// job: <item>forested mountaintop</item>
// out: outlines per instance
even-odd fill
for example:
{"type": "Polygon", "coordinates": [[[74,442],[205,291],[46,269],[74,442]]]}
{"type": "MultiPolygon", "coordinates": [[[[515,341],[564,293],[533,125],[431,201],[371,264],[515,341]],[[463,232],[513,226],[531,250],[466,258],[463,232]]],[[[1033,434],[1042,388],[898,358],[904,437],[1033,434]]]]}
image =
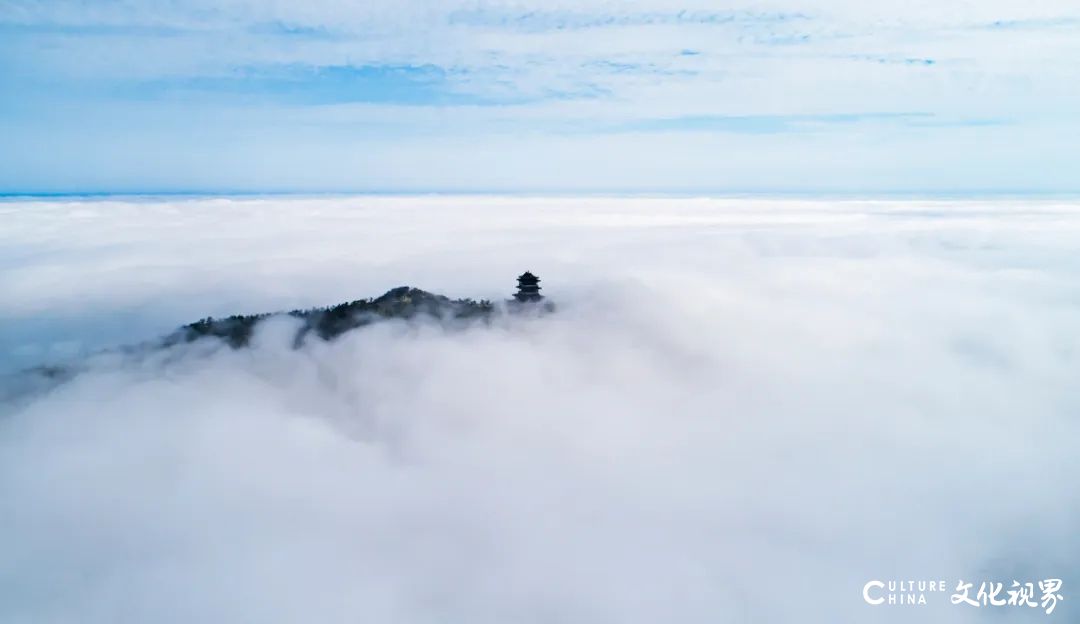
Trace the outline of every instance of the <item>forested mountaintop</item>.
{"type": "Polygon", "coordinates": [[[192,341],[204,337],[218,337],[237,349],[247,345],[257,324],[261,321],[277,314],[283,314],[304,321],[297,337],[298,342],[312,333],[328,341],[348,331],[380,320],[425,317],[446,322],[488,318],[496,307],[489,300],[453,299],[408,286],[400,286],[376,298],[362,299],[332,306],[290,311],[286,313],[268,313],[249,315],[235,315],[224,318],[207,318],[184,326],[164,340],[167,345],[192,341]]]}

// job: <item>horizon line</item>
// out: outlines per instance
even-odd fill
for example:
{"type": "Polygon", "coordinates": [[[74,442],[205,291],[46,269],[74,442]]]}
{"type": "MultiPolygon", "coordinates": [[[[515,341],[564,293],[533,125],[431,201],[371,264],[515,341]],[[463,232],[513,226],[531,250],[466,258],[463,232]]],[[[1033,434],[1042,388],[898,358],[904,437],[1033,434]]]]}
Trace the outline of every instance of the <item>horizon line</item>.
{"type": "Polygon", "coordinates": [[[422,196],[477,197],[592,197],[647,198],[652,197],[757,198],[858,199],[1006,199],[1013,198],[1080,199],[1080,189],[1068,190],[1027,189],[883,190],[817,190],[709,189],[679,190],[661,189],[639,190],[600,189],[586,190],[547,190],[533,189],[511,190],[485,189],[431,189],[391,190],[353,189],[305,190],[199,189],[195,190],[126,190],[0,191],[0,200],[71,198],[186,198],[329,197],[417,197],[422,196]]]}

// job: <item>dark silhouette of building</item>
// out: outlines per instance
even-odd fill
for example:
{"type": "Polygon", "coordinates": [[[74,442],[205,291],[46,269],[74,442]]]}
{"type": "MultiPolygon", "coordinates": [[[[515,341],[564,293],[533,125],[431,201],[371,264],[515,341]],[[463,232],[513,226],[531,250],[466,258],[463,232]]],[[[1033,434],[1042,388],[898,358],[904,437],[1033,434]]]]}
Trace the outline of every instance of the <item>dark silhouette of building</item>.
{"type": "Polygon", "coordinates": [[[539,301],[544,298],[540,293],[539,278],[528,271],[527,271],[517,278],[518,284],[518,291],[514,294],[514,298],[520,302],[528,302],[539,301]]]}

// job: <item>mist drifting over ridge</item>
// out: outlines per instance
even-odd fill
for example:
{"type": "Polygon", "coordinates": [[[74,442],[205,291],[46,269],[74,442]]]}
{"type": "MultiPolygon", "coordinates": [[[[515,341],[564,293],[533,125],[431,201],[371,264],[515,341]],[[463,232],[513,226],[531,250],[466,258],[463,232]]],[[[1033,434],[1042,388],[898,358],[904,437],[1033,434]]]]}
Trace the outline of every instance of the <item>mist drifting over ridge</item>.
{"type": "MultiPolygon", "coordinates": [[[[1079,205],[1049,202],[834,202],[750,200],[434,198],[44,202],[0,205],[7,228],[0,232],[4,364],[38,362],[157,335],[203,315],[261,311],[347,300],[405,282],[453,296],[507,298],[514,275],[527,267],[539,274],[559,313],[448,332],[432,324],[389,322],[293,349],[288,318],[263,324],[247,351],[201,342],[136,360],[103,356],[69,384],[4,412],[0,425],[0,618],[6,621],[685,622],[982,621],[988,613],[946,604],[913,611],[868,608],[859,591],[870,578],[1065,579],[1068,591],[1077,576],[1076,417],[1080,286],[1074,247],[1080,228],[1079,205]]],[[[1001,610],[998,620],[1068,620],[1076,610],[1069,594],[1050,619],[1040,610],[1001,610]]]]}

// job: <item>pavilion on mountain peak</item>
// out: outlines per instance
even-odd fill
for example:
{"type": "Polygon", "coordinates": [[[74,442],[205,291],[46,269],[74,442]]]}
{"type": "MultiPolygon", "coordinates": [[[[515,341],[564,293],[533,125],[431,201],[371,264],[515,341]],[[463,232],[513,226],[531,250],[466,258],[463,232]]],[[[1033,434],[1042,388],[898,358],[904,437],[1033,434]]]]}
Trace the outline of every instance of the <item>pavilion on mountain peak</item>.
{"type": "Polygon", "coordinates": [[[518,286],[514,298],[519,302],[533,302],[542,300],[543,296],[540,293],[539,278],[528,270],[517,278],[518,286]]]}

